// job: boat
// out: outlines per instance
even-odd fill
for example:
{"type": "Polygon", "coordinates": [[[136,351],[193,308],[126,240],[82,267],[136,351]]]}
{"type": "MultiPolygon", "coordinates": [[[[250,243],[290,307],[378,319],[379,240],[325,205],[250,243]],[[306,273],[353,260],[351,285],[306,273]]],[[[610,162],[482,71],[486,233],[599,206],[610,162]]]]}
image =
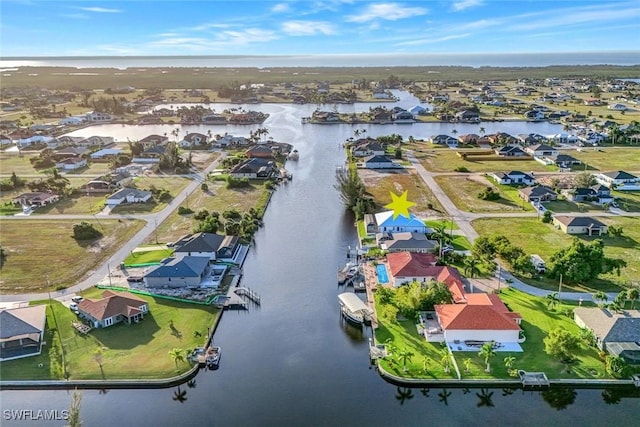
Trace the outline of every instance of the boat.
{"type": "Polygon", "coordinates": [[[194,348],[192,352],[188,355],[188,360],[194,363],[198,363],[199,365],[204,366],[206,362],[206,357],[205,355],[206,351],[204,347],[197,347],[199,348],[194,348]]]}
{"type": "Polygon", "coordinates": [[[357,265],[353,263],[349,262],[347,263],[346,263],[344,267],[338,269],[338,273],[337,275],[338,279],[338,283],[343,283],[348,279],[352,277],[353,277],[352,269],[357,267],[357,265]],[[350,273],[351,271],[351,276],[346,276],[350,273]]]}
{"type": "Polygon", "coordinates": [[[294,160],[295,161],[299,159],[299,153],[297,149],[294,149],[288,156],[287,158],[290,160],[294,160]]]}
{"type": "Polygon", "coordinates": [[[206,359],[205,360],[206,366],[210,369],[218,369],[219,363],[221,356],[221,348],[218,346],[210,346],[207,350],[205,355],[206,359]]]}
{"type": "Polygon", "coordinates": [[[341,306],[341,313],[347,320],[355,324],[360,325],[367,322],[370,322],[374,312],[354,293],[346,292],[338,295],[339,302],[341,306]]]}
{"type": "Polygon", "coordinates": [[[362,281],[360,281],[355,283],[354,282],[353,287],[355,292],[365,292],[366,290],[366,286],[364,282],[362,281]]]}

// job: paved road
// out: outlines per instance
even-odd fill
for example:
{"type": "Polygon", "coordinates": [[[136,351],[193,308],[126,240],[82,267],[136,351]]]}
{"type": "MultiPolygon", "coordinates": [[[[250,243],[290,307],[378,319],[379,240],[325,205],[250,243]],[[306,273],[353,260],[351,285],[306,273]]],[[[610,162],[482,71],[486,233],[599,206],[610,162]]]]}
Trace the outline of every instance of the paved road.
{"type": "MultiPolygon", "coordinates": [[[[98,218],[121,219],[138,219],[146,221],[145,226],[130,240],[126,243],[106,261],[88,273],[88,277],[75,285],[63,290],[51,292],[51,298],[61,298],[74,293],[93,286],[108,275],[108,269],[118,268],[120,264],[129,254],[134,249],[145,241],[155,231],[156,227],[169,217],[173,211],[177,209],[194,190],[199,187],[204,180],[206,175],[217,167],[220,162],[227,156],[224,151],[219,158],[214,161],[202,172],[189,175],[192,180],[163,210],[152,214],[136,215],[97,215],[98,218]]],[[[49,298],[49,293],[34,293],[35,294],[0,295],[0,302],[25,301],[40,300],[49,298]]],[[[7,217],[2,219],[20,220],[39,219],[90,219],[95,217],[91,215],[35,215],[37,216],[7,217]]]]}
{"type": "MultiPolygon", "coordinates": [[[[481,218],[538,217],[537,212],[505,213],[474,213],[463,211],[456,207],[448,196],[437,183],[433,177],[440,174],[428,172],[411,152],[406,154],[412,165],[425,183],[431,190],[449,216],[453,218],[462,232],[472,244],[479,235],[471,225],[471,221],[481,218]]],[[[510,286],[532,295],[544,297],[554,292],[538,288],[527,284],[516,278],[504,268],[500,268],[500,281],[497,277],[487,280],[469,279],[470,283],[475,287],[483,290],[498,289],[502,286],[510,286]]],[[[560,299],[579,301],[593,301],[592,294],[584,292],[560,292],[560,299]]],[[[573,216],[582,216],[603,217],[618,216],[618,212],[588,212],[586,213],[572,213],[573,216]]],[[[640,217],[640,212],[628,213],[624,212],[624,216],[640,217]]],[[[618,293],[608,293],[609,301],[613,301],[618,293]]]]}

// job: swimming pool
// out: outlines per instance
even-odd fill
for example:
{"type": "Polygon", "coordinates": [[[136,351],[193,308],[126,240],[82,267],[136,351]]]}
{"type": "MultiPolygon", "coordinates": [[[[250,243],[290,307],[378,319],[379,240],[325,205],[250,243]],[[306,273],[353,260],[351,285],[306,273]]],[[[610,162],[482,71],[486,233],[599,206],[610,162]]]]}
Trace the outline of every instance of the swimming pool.
{"type": "Polygon", "coordinates": [[[386,268],[384,264],[378,264],[376,267],[378,279],[379,284],[385,284],[389,283],[388,275],[387,272],[386,268]]]}

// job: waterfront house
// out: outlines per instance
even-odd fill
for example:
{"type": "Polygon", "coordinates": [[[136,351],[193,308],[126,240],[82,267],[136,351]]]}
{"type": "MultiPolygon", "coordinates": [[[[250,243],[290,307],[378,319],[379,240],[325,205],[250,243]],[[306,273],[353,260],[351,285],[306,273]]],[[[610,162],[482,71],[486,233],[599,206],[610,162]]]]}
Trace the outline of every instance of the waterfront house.
{"type": "Polygon", "coordinates": [[[480,117],[479,113],[471,110],[462,110],[464,111],[457,112],[455,115],[456,120],[457,120],[461,122],[471,122],[476,123],[480,121],[480,117]]]}
{"type": "Polygon", "coordinates": [[[123,322],[130,324],[137,322],[143,319],[145,314],[149,312],[148,303],[143,299],[129,292],[118,292],[106,290],[102,294],[102,298],[97,300],[87,298],[78,303],[78,308],[79,316],[89,321],[94,328],[105,328],[123,322]]]}
{"type": "Polygon", "coordinates": [[[354,143],[355,145],[351,148],[351,152],[354,157],[365,157],[373,155],[384,155],[385,153],[384,147],[376,140],[372,139],[359,139],[354,143]]]}
{"type": "Polygon", "coordinates": [[[260,158],[251,158],[235,166],[230,170],[229,175],[236,178],[263,179],[268,179],[276,172],[276,165],[274,161],[260,158]]]}
{"type": "Polygon", "coordinates": [[[521,184],[528,185],[534,185],[536,181],[534,177],[530,175],[523,172],[513,170],[515,171],[503,172],[496,172],[490,175],[500,184],[507,185],[517,185],[521,184]]]}
{"type": "MultiPolygon", "coordinates": [[[[438,246],[438,241],[427,239],[425,233],[409,232],[398,232],[394,233],[386,232],[384,233],[376,233],[376,243],[382,250],[390,252],[402,252],[435,253],[438,246]]],[[[427,233],[431,233],[430,229],[427,233]]]]}
{"type": "Polygon", "coordinates": [[[624,171],[618,170],[620,171],[605,172],[595,175],[597,182],[612,189],[620,191],[640,191],[640,178],[624,171]]]}
{"type": "Polygon", "coordinates": [[[430,137],[429,140],[432,144],[441,145],[446,145],[450,147],[456,147],[458,144],[458,139],[448,135],[441,134],[439,135],[435,135],[430,137]]]}
{"type": "Polygon", "coordinates": [[[597,219],[590,217],[555,216],[553,218],[553,224],[562,230],[564,233],[572,235],[578,235],[599,236],[607,233],[608,226],[597,219]]]}
{"type": "Polygon", "coordinates": [[[81,147],[99,147],[108,146],[114,143],[114,137],[108,136],[98,136],[94,135],[86,138],[82,138],[78,141],[74,144],[81,147]]]}
{"type": "Polygon", "coordinates": [[[554,190],[549,187],[543,185],[539,185],[534,187],[527,187],[519,189],[518,193],[520,197],[529,202],[534,202],[538,203],[556,200],[558,195],[554,190]]]}
{"type": "Polygon", "coordinates": [[[428,268],[435,266],[437,258],[434,254],[426,253],[418,253],[405,251],[403,252],[395,252],[386,254],[386,265],[388,266],[389,280],[392,286],[397,287],[410,283],[414,281],[419,282],[426,282],[434,277],[433,271],[428,268]]]}
{"type": "Polygon", "coordinates": [[[210,268],[209,258],[202,256],[191,256],[181,254],[163,259],[161,264],[150,269],[144,276],[147,287],[170,288],[197,288],[210,276],[211,266],[210,268]]]}
{"type": "Polygon", "coordinates": [[[143,150],[147,150],[155,146],[165,146],[169,141],[169,137],[155,134],[151,134],[143,138],[138,141],[143,146],[143,150]]]}
{"type": "Polygon", "coordinates": [[[365,215],[365,225],[367,233],[371,234],[387,232],[407,232],[426,233],[432,231],[424,224],[425,223],[410,212],[408,218],[403,215],[399,215],[395,218],[393,218],[393,210],[390,210],[374,214],[369,214],[365,215]]]}
{"type": "Polygon", "coordinates": [[[93,111],[86,114],[85,113],[85,118],[87,122],[107,122],[113,120],[113,116],[110,115],[110,114],[97,111],[93,111]]]}
{"type": "Polygon", "coordinates": [[[44,344],[43,339],[46,323],[46,305],[36,305],[23,307],[4,309],[0,309],[0,361],[12,360],[37,355],[41,353],[42,344],[44,344]]]}
{"type": "Polygon", "coordinates": [[[131,203],[145,203],[152,199],[152,193],[148,191],[140,190],[133,188],[122,188],[111,195],[107,198],[105,202],[107,206],[117,206],[122,204],[131,203]]]}
{"type": "Polygon", "coordinates": [[[117,148],[105,148],[95,152],[90,155],[91,159],[95,161],[98,160],[108,160],[116,157],[125,152],[121,149],[117,148]]]}
{"type": "Polygon", "coordinates": [[[63,160],[69,158],[75,158],[80,157],[85,154],[89,150],[85,147],[72,147],[68,146],[56,150],[51,157],[55,160],[63,160]]]}
{"type": "Polygon", "coordinates": [[[227,236],[214,233],[204,233],[200,233],[190,234],[186,235],[171,245],[174,249],[175,256],[200,256],[208,258],[210,262],[220,261],[220,262],[240,264],[243,261],[240,259],[243,252],[246,252],[247,246],[240,244],[240,239],[236,236],[227,236]]]}
{"type": "Polygon", "coordinates": [[[133,163],[159,163],[161,157],[166,151],[167,146],[160,145],[156,145],[148,148],[141,152],[137,157],[133,157],[132,160],[133,163]]]}
{"type": "Polygon", "coordinates": [[[395,163],[392,159],[385,155],[377,155],[373,154],[364,158],[356,164],[357,168],[372,169],[389,169],[402,168],[402,165],[398,163],[395,163]]]}
{"type": "Polygon", "coordinates": [[[256,145],[245,151],[246,157],[251,158],[272,159],[274,158],[274,154],[273,150],[269,147],[264,145],[256,145]]]}
{"type": "Polygon", "coordinates": [[[178,142],[178,145],[183,148],[191,148],[197,146],[204,146],[208,144],[208,138],[206,135],[199,133],[188,133],[182,140],[178,142]]]}
{"type": "Polygon", "coordinates": [[[225,133],[225,135],[220,137],[215,141],[214,145],[218,147],[239,146],[245,146],[250,144],[249,140],[245,137],[236,137],[232,135],[225,133]]]}
{"type": "MultiPolygon", "coordinates": [[[[508,344],[511,350],[519,341],[520,325],[522,318],[520,314],[511,312],[496,294],[475,293],[466,295],[466,303],[454,304],[441,304],[435,306],[436,317],[445,342],[454,350],[461,350],[471,343],[494,342],[503,345],[508,344]]],[[[429,331],[425,331],[429,340],[429,331]]]]}
{"type": "Polygon", "coordinates": [[[72,117],[68,117],[62,118],[59,122],[59,124],[64,126],[69,125],[73,126],[76,125],[80,125],[86,122],[87,120],[85,116],[70,116],[72,117]]]}
{"type": "Polygon", "coordinates": [[[525,112],[524,115],[526,119],[526,120],[535,121],[540,121],[545,119],[545,113],[539,110],[531,110],[525,112]]]}
{"type": "Polygon", "coordinates": [[[635,364],[640,364],[640,310],[627,310],[617,313],[604,308],[598,308],[578,307],[573,310],[574,316],[574,320],[580,328],[591,330],[595,336],[596,344],[598,348],[607,352],[612,355],[623,357],[628,363],[635,364]]]}
{"type": "Polygon", "coordinates": [[[558,150],[546,144],[537,144],[532,146],[523,148],[525,152],[534,157],[543,157],[547,156],[554,157],[558,155],[558,150]]]}

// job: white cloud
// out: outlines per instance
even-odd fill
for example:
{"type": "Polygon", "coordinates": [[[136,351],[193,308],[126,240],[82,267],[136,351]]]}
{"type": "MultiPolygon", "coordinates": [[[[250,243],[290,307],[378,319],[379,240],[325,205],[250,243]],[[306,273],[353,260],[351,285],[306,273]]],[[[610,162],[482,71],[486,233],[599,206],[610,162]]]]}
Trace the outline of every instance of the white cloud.
{"type": "Polygon", "coordinates": [[[317,34],[332,35],[336,33],[335,27],[331,23],[322,21],[290,21],[282,23],[282,31],[289,35],[312,35],[317,34]]]}
{"type": "Polygon", "coordinates": [[[104,8],[102,7],[77,7],[77,9],[89,12],[100,13],[119,13],[123,11],[119,9],[104,8]]]}
{"type": "Polygon", "coordinates": [[[398,43],[397,42],[396,46],[411,46],[429,44],[433,44],[440,43],[445,41],[458,39],[470,37],[472,33],[465,33],[463,34],[459,34],[444,36],[436,38],[427,38],[398,43]]]}
{"type": "Polygon", "coordinates": [[[289,4],[285,3],[278,3],[271,8],[271,11],[275,13],[281,13],[286,12],[290,10],[289,4]]]}
{"type": "Polygon", "coordinates": [[[483,4],[483,0],[459,0],[454,2],[452,6],[454,11],[460,11],[473,7],[479,6],[483,4]]]}
{"type": "Polygon", "coordinates": [[[233,44],[245,44],[257,42],[264,42],[278,39],[278,36],[273,31],[254,28],[244,29],[246,30],[236,31],[229,30],[221,32],[225,42],[233,44]]]}
{"type": "Polygon", "coordinates": [[[209,29],[215,28],[216,29],[229,28],[232,26],[231,25],[223,23],[203,23],[205,24],[196,25],[198,26],[189,27],[190,30],[197,31],[205,31],[209,29]]]}
{"type": "Polygon", "coordinates": [[[510,27],[511,30],[525,31],[529,31],[546,28],[560,27],[579,24],[587,24],[591,23],[600,24],[609,21],[627,20],[633,17],[640,16],[640,8],[616,8],[608,9],[606,5],[605,7],[587,7],[583,9],[578,8],[565,10],[556,10],[555,12],[536,20],[532,19],[525,20],[510,27]]]}
{"type": "Polygon", "coordinates": [[[361,14],[349,16],[346,19],[347,21],[361,23],[367,22],[378,19],[381,19],[394,21],[415,16],[424,15],[428,13],[428,9],[420,7],[407,7],[397,3],[381,3],[369,5],[361,14]]]}

